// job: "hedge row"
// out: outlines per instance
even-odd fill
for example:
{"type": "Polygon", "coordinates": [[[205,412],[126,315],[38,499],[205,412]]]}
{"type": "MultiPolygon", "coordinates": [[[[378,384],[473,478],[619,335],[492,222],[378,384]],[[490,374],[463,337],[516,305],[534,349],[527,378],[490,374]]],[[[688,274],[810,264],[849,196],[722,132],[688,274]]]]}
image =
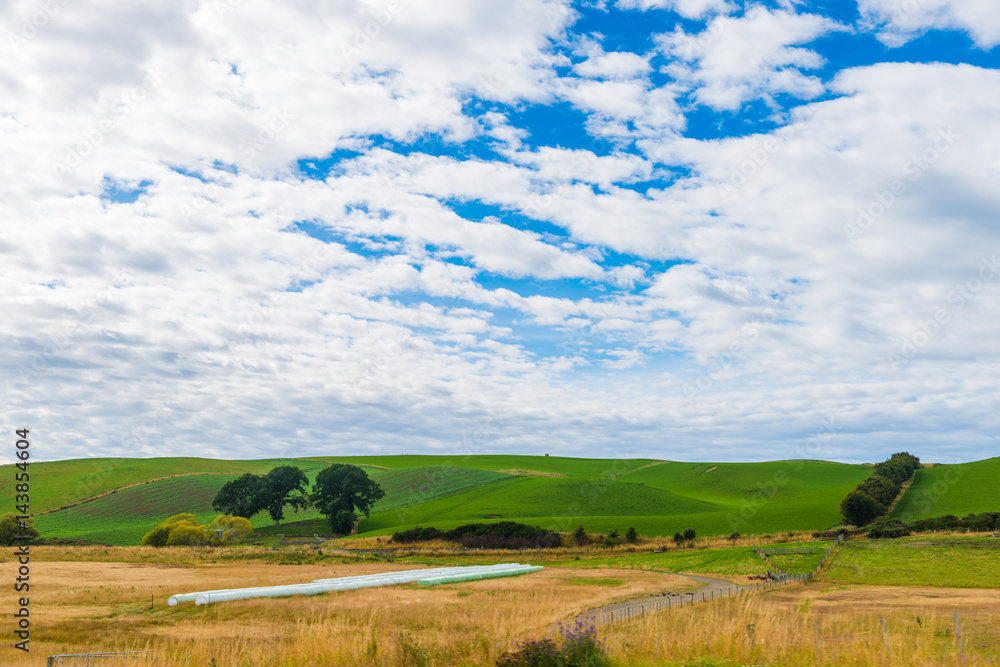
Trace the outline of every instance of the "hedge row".
{"type": "Polygon", "coordinates": [[[561,546],[561,536],[556,532],[515,522],[506,521],[490,524],[467,524],[448,531],[442,531],[433,527],[426,527],[397,532],[392,535],[392,542],[402,544],[438,539],[460,543],[467,548],[512,549],[539,548],[553,548],[561,546]]]}
{"type": "Polygon", "coordinates": [[[909,522],[905,522],[899,519],[883,519],[872,524],[868,531],[868,537],[873,538],[893,538],[905,536],[914,533],[942,530],[969,530],[979,532],[984,532],[1000,530],[1000,512],[990,512],[978,514],[970,514],[962,518],[951,515],[946,515],[909,522]]]}
{"type": "Polygon", "coordinates": [[[862,482],[844,498],[841,504],[841,512],[847,524],[858,526],[867,525],[877,518],[886,514],[890,505],[899,493],[903,483],[909,479],[920,466],[919,458],[906,452],[893,454],[888,460],[875,465],[873,474],[862,482]]]}

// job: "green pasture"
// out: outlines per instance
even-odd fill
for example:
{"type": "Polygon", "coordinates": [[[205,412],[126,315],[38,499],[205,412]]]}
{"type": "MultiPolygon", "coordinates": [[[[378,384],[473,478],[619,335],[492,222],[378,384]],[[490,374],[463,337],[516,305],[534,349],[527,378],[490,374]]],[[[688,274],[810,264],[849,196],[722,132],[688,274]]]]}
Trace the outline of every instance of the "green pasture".
{"type": "Polygon", "coordinates": [[[1000,457],[970,463],[938,466],[920,469],[915,472],[914,480],[892,512],[891,517],[907,521],[949,514],[960,517],[973,513],[992,512],[1000,511],[1000,457]]]}
{"type": "MultiPolygon", "coordinates": [[[[631,525],[642,535],[667,537],[693,527],[701,537],[738,532],[745,535],[821,530],[840,524],[839,504],[845,495],[872,472],[870,467],[821,461],[794,460],[759,463],[690,463],[641,459],[587,459],[540,456],[450,456],[403,455],[235,461],[192,458],[94,459],[30,464],[32,514],[118,489],[112,494],[35,519],[44,536],[78,538],[114,544],[134,544],[149,528],[170,515],[190,511],[206,521],[214,517],[210,502],[221,485],[246,471],[261,475],[277,465],[298,465],[311,479],[332,461],[361,465],[387,492],[358,527],[361,534],[382,535],[418,526],[447,529],[471,522],[517,521],[569,533],[582,524],[590,534],[624,533],[631,525]]],[[[915,517],[997,510],[999,458],[980,462],[921,469],[893,516],[916,512],[915,517]]],[[[315,509],[299,513],[287,512],[285,522],[306,522],[287,530],[329,533],[315,509]]],[[[14,506],[13,467],[0,472],[0,500],[14,506]]],[[[273,532],[271,520],[263,512],[252,519],[256,528],[273,532]]]]}
{"type": "Polygon", "coordinates": [[[852,539],[837,550],[830,566],[822,576],[823,580],[837,583],[912,586],[927,586],[1000,589],[1000,539],[977,536],[914,536],[892,540],[869,540],[865,538],[852,539]]]}

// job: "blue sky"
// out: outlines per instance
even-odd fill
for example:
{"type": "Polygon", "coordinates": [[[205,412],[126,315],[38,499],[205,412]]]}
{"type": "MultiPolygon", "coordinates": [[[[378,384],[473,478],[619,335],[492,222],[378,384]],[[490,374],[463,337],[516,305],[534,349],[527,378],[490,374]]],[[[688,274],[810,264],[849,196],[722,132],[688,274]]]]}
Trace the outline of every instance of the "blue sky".
{"type": "Polygon", "coordinates": [[[224,1],[93,3],[84,0],[51,8],[20,0],[0,8],[7,52],[0,61],[0,124],[4,145],[2,234],[4,423],[34,429],[38,458],[193,455],[237,458],[382,453],[522,453],[724,461],[805,457],[852,461],[879,460],[903,448],[931,461],[979,460],[997,453],[1000,279],[997,170],[1000,20],[987,0],[796,0],[406,1],[261,6],[224,1]]]}

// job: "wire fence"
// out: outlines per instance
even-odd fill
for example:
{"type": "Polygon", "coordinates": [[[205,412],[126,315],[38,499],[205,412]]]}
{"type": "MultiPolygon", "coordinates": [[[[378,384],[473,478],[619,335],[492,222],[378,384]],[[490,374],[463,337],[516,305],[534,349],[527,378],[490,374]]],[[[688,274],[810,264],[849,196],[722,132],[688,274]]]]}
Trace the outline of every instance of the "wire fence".
{"type": "MultiPolygon", "coordinates": [[[[754,552],[768,563],[773,569],[768,569],[764,580],[759,583],[746,585],[734,584],[727,587],[717,587],[694,593],[664,594],[658,597],[616,605],[591,611],[583,616],[597,625],[625,621],[643,617],[648,613],[678,609],[700,603],[710,602],[749,593],[767,590],[793,583],[812,580],[828,563],[833,556],[835,548],[843,543],[843,536],[839,536],[835,542],[825,550],[824,559],[809,573],[785,573],[772,563],[764,551],[776,551],[772,549],[760,549],[753,547],[754,552]]],[[[805,549],[794,549],[781,552],[786,553],[791,551],[800,552],[805,549]]],[[[813,549],[808,549],[808,553],[814,553],[813,549]]]]}
{"type": "Polygon", "coordinates": [[[127,665],[129,660],[152,657],[153,652],[149,650],[141,651],[108,652],[96,653],[68,654],[49,656],[46,663],[47,667],[110,667],[116,665],[127,665]]]}

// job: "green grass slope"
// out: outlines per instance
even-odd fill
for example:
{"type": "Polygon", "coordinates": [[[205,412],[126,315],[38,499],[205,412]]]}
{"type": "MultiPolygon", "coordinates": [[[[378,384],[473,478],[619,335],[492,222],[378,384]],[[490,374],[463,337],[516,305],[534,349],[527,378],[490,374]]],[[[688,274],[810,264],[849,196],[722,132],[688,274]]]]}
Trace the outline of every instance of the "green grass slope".
{"type": "Polygon", "coordinates": [[[659,462],[652,459],[592,459],[542,456],[496,455],[441,456],[437,455],[398,455],[394,456],[314,457],[309,460],[321,461],[328,465],[334,462],[350,463],[356,465],[372,465],[393,469],[399,469],[426,466],[444,466],[498,471],[523,470],[574,477],[594,478],[614,476],[633,471],[638,468],[659,462]]]}
{"type": "MultiPolygon", "coordinates": [[[[223,461],[189,458],[87,460],[32,464],[32,513],[132,484],[142,485],[36,518],[44,536],[76,537],[117,544],[133,543],[154,525],[171,514],[193,512],[204,522],[214,517],[209,503],[219,487],[234,476],[247,472],[264,473],[276,465],[291,464],[302,468],[311,479],[332,461],[362,465],[387,493],[360,525],[361,533],[384,534],[419,525],[434,525],[445,530],[468,522],[514,520],[567,532],[582,524],[590,532],[625,531],[630,525],[646,536],[668,536],[691,526],[702,536],[732,533],[754,534],[823,529],[839,523],[839,502],[853,486],[870,474],[871,467],[815,461],[781,461],[765,463],[684,463],[639,459],[632,460],[493,455],[465,456],[408,456],[321,457],[251,461],[223,461]],[[149,480],[193,472],[218,474],[163,479],[143,484],[149,480]]],[[[0,472],[0,497],[13,506],[13,469],[0,472]]],[[[309,521],[321,516],[314,510],[286,514],[285,522],[309,521]]],[[[255,527],[264,528],[272,523],[264,513],[252,518],[255,527]]]]}
{"type": "Polygon", "coordinates": [[[971,513],[1000,512],[1000,457],[962,464],[946,465],[920,469],[915,472],[914,480],[892,512],[891,517],[907,521],[950,514],[961,517],[971,513]]]}
{"type": "Polygon", "coordinates": [[[836,583],[911,586],[931,586],[1000,589],[1000,540],[981,536],[912,536],[895,540],[879,540],[857,539],[851,540],[838,549],[829,568],[822,576],[822,580],[836,583]]]}
{"type": "MultiPolygon", "coordinates": [[[[193,513],[202,524],[212,521],[218,514],[211,506],[212,500],[225,483],[248,471],[244,469],[230,474],[192,475],[158,480],[123,489],[82,504],[35,517],[35,524],[43,536],[79,539],[116,545],[138,544],[142,536],[154,526],[170,516],[182,513],[193,513]]],[[[511,476],[485,470],[424,466],[393,471],[366,467],[369,476],[380,484],[387,495],[376,504],[375,509],[382,511],[457,493],[505,479],[511,476]]],[[[322,462],[292,461],[278,462],[297,465],[306,472],[311,484],[320,470],[325,466],[322,462]]],[[[299,522],[322,518],[314,508],[299,512],[286,511],[285,522],[299,522]]],[[[266,512],[260,512],[251,519],[256,528],[271,527],[273,522],[266,512]]],[[[249,468],[265,472],[276,464],[270,460],[262,467],[255,460],[249,468]]],[[[312,527],[310,532],[329,533],[329,528],[320,522],[312,527]]]]}
{"type": "Polygon", "coordinates": [[[35,524],[44,537],[60,537],[123,545],[137,545],[144,534],[167,517],[182,513],[194,513],[201,523],[209,523],[218,513],[211,509],[211,502],[222,485],[235,477],[216,475],[176,477],[122,490],[90,502],[36,517],[35,524]]]}
{"type": "MultiPolygon", "coordinates": [[[[322,463],[289,459],[271,459],[246,461],[180,457],[129,459],[116,458],[82,459],[52,462],[30,463],[28,467],[31,486],[31,514],[46,511],[132,484],[144,483],[149,480],[175,475],[195,473],[222,473],[239,475],[248,472],[262,474],[279,465],[297,465],[302,469],[322,467],[322,463]]],[[[0,466],[0,500],[4,507],[14,507],[14,465],[0,466]]]]}
{"type": "MultiPolygon", "coordinates": [[[[823,529],[840,523],[839,502],[860,481],[872,473],[870,467],[818,461],[782,461],[763,463],[690,463],[646,461],[619,467],[629,472],[602,475],[609,465],[574,465],[555,460],[548,469],[572,476],[568,479],[536,477],[515,479],[438,500],[375,514],[361,523],[360,530],[381,535],[419,525],[432,525],[444,529],[475,521],[514,520],[566,532],[582,524],[590,532],[624,531],[632,525],[644,536],[669,535],[692,526],[701,535],[727,534],[736,531],[746,534],[823,529]]],[[[552,459],[524,457],[517,467],[536,470],[552,459]]]]}

